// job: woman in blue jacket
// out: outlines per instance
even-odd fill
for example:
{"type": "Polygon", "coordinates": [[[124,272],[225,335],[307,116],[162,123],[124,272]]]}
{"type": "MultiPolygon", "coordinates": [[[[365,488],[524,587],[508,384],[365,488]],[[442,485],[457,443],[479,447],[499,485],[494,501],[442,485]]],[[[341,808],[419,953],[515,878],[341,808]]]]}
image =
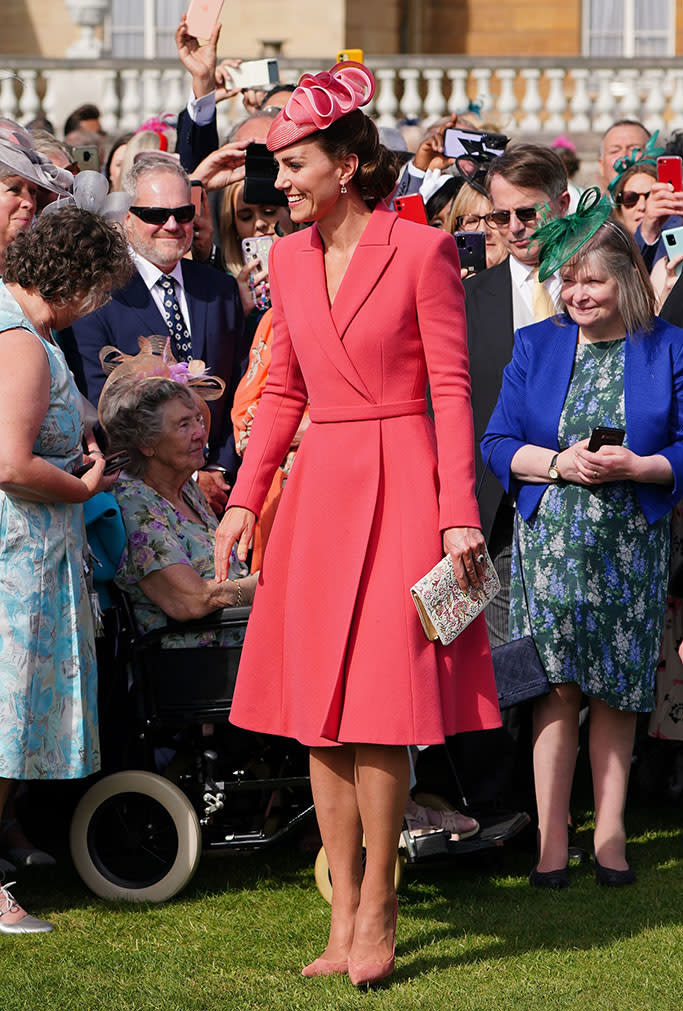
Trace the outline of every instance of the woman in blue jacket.
{"type": "Polygon", "coordinates": [[[636,880],[625,854],[624,807],[637,713],[652,710],[669,560],[669,512],[683,494],[683,331],[654,316],[654,297],[647,272],[631,236],[610,217],[610,204],[595,194],[583,200],[577,213],[546,225],[536,233],[541,249],[541,281],[559,268],[562,283],[560,315],[518,331],[500,395],[482,443],[483,456],[506,488],[516,493],[518,548],[514,546],[510,638],[531,633],[553,689],[534,704],[534,770],[539,819],[539,855],[529,881],[536,886],[559,888],[569,884],[567,820],[577,747],[578,715],[583,693],[590,702],[590,753],[595,805],[594,849],[598,884],[621,885],[636,880]],[[591,433],[597,427],[625,430],[623,445],[603,445],[595,453],[588,450],[591,433]]]}

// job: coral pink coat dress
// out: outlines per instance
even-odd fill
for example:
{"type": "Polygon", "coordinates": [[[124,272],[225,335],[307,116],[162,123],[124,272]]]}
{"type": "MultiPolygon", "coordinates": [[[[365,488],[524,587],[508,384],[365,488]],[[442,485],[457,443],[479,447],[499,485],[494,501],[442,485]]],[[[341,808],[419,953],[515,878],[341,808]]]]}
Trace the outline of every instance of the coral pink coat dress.
{"type": "Polygon", "coordinates": [[[450,235],[401,219],[381,204],[373,211],[331,307],[328,299],[321,238],[316,226],[279,241],[271,253],[271,291],[274,310],[274,337],[271,368],[230,504],[258,511],[310,398],[310,423],[285,488],[267,548],[242,655],[231,715],[232,722],[245,728],[292,737],[311,747],[347,742],[387,744],[434,744],[457,732],[499,726],[500,720],[485,623],[481,616],[448,647],[426,641],[409,589],[443,556],[441,530],[451,526],[480,526],[474,491],[473,438],[463,296],[455,244],[450,235]],[[425,392],[429,378],[436,427],[426,413],[425,392]]]}

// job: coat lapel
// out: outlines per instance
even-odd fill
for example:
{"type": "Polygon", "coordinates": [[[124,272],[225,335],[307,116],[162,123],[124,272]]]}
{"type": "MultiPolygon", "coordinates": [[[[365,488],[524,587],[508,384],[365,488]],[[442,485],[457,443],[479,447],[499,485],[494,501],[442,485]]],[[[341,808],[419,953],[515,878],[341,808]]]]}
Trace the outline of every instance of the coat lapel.
{"type": "Polygon", "coordinates": [[[190,322],[190,328],[192,343],[192,358],[206,360],[207,321],[207,305],[206,292],[196,271],[192,271],[185,266],[188,261],[183,261],[181,265],[187,305],[190,322]]]}
{"type": "Polygon", "coordinates": [[[542,389],[538,391],[545,401],[541,424],[543,428],[540,445],[553,446],[557,445],[559,422],[567,395],[574,365],[578,328],[576,324],[560,325],[550,319],[535,326],[545,326],[547,330],[547,337],[544,343],[545,368],[542,372],[542,389]]]}
{"type": "Polygon", "coordinates": [[[390,236],[396,217],[380,202],[374,211],[349,264],[333,304],[331,312],[332,320],[339,336],[342,340],[350,324],[373,290],[395,253],[395,246],[390,245],[390,236]]]}
{"type": "MultiPolygon", "coordinates": [[[[168,331],[168,327],[140,274],[136,272],[128,285],[117,294],[116,300],[121,302],[129,309],[135,312],[141,322],[140,333],[144,335],[156,334],[165,335],[168,331]]],[[[139,349],[137,345],[132,353],[136,353],[139,349]]]]}
{"type": "MultiPolygon", "coordinates": [[[[310,230],[310,243],[297,253],[298,267],[297,276],[306,289],[301,292],[303,302],[308,304],[311,312],[307,314],[318,344],[344,379],[365,399],[372,402],[373,398],[346,351],[334,323],[329,303],[324,266],[322,243],[318,232],[314,225],[310,230]]],[[[339,301],[340,288],[335,304],[339,301]]]]}

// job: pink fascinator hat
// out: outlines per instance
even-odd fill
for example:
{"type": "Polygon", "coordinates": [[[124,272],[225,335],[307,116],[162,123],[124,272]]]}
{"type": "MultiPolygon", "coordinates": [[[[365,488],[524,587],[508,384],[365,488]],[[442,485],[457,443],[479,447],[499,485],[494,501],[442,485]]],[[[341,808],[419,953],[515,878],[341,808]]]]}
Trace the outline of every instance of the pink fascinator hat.
{"type": "Polygon", "coordinates": [[[296,89],[271,126],[267,138],[267,147],[272,152],[296,143],[318,131],[326,128],[343,116],[370,102],[375,92],[375,82],[372,73],[362,64],[352,61],[335,64],[331,71],[314,74],[303,74],[296,89]]]}

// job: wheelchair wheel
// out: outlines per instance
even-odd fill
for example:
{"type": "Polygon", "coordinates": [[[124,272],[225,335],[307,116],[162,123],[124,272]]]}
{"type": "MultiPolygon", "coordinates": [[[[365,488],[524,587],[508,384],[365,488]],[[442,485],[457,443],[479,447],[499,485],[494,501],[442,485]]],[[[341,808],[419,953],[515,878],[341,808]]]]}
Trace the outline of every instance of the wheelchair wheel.
{"type": "MultiPolygon", "coordinates": [[[[332,883],[329,866],[324,847],[321,847],[316,858],[314,868],[314,873],[316,885],[321,895],[325,901],[331,904],[332,900],[332,883]]],[[[400,886],[403,874],[404,861],[401,855],[397,854],[394,873],[394,883],[397,890],[400,886]]]]}
{"type": "Polygon", "coordinates": [[[74,811],[70,831],[70,848],[76,870],[86,885],[100,898],[132,901],[163,902],[181,891],[194,875],[201,853],[201,832],[197,816],[191,803],[176,785],[152,772],[130,770],[105,777],[87,791],[74,811]]]}

